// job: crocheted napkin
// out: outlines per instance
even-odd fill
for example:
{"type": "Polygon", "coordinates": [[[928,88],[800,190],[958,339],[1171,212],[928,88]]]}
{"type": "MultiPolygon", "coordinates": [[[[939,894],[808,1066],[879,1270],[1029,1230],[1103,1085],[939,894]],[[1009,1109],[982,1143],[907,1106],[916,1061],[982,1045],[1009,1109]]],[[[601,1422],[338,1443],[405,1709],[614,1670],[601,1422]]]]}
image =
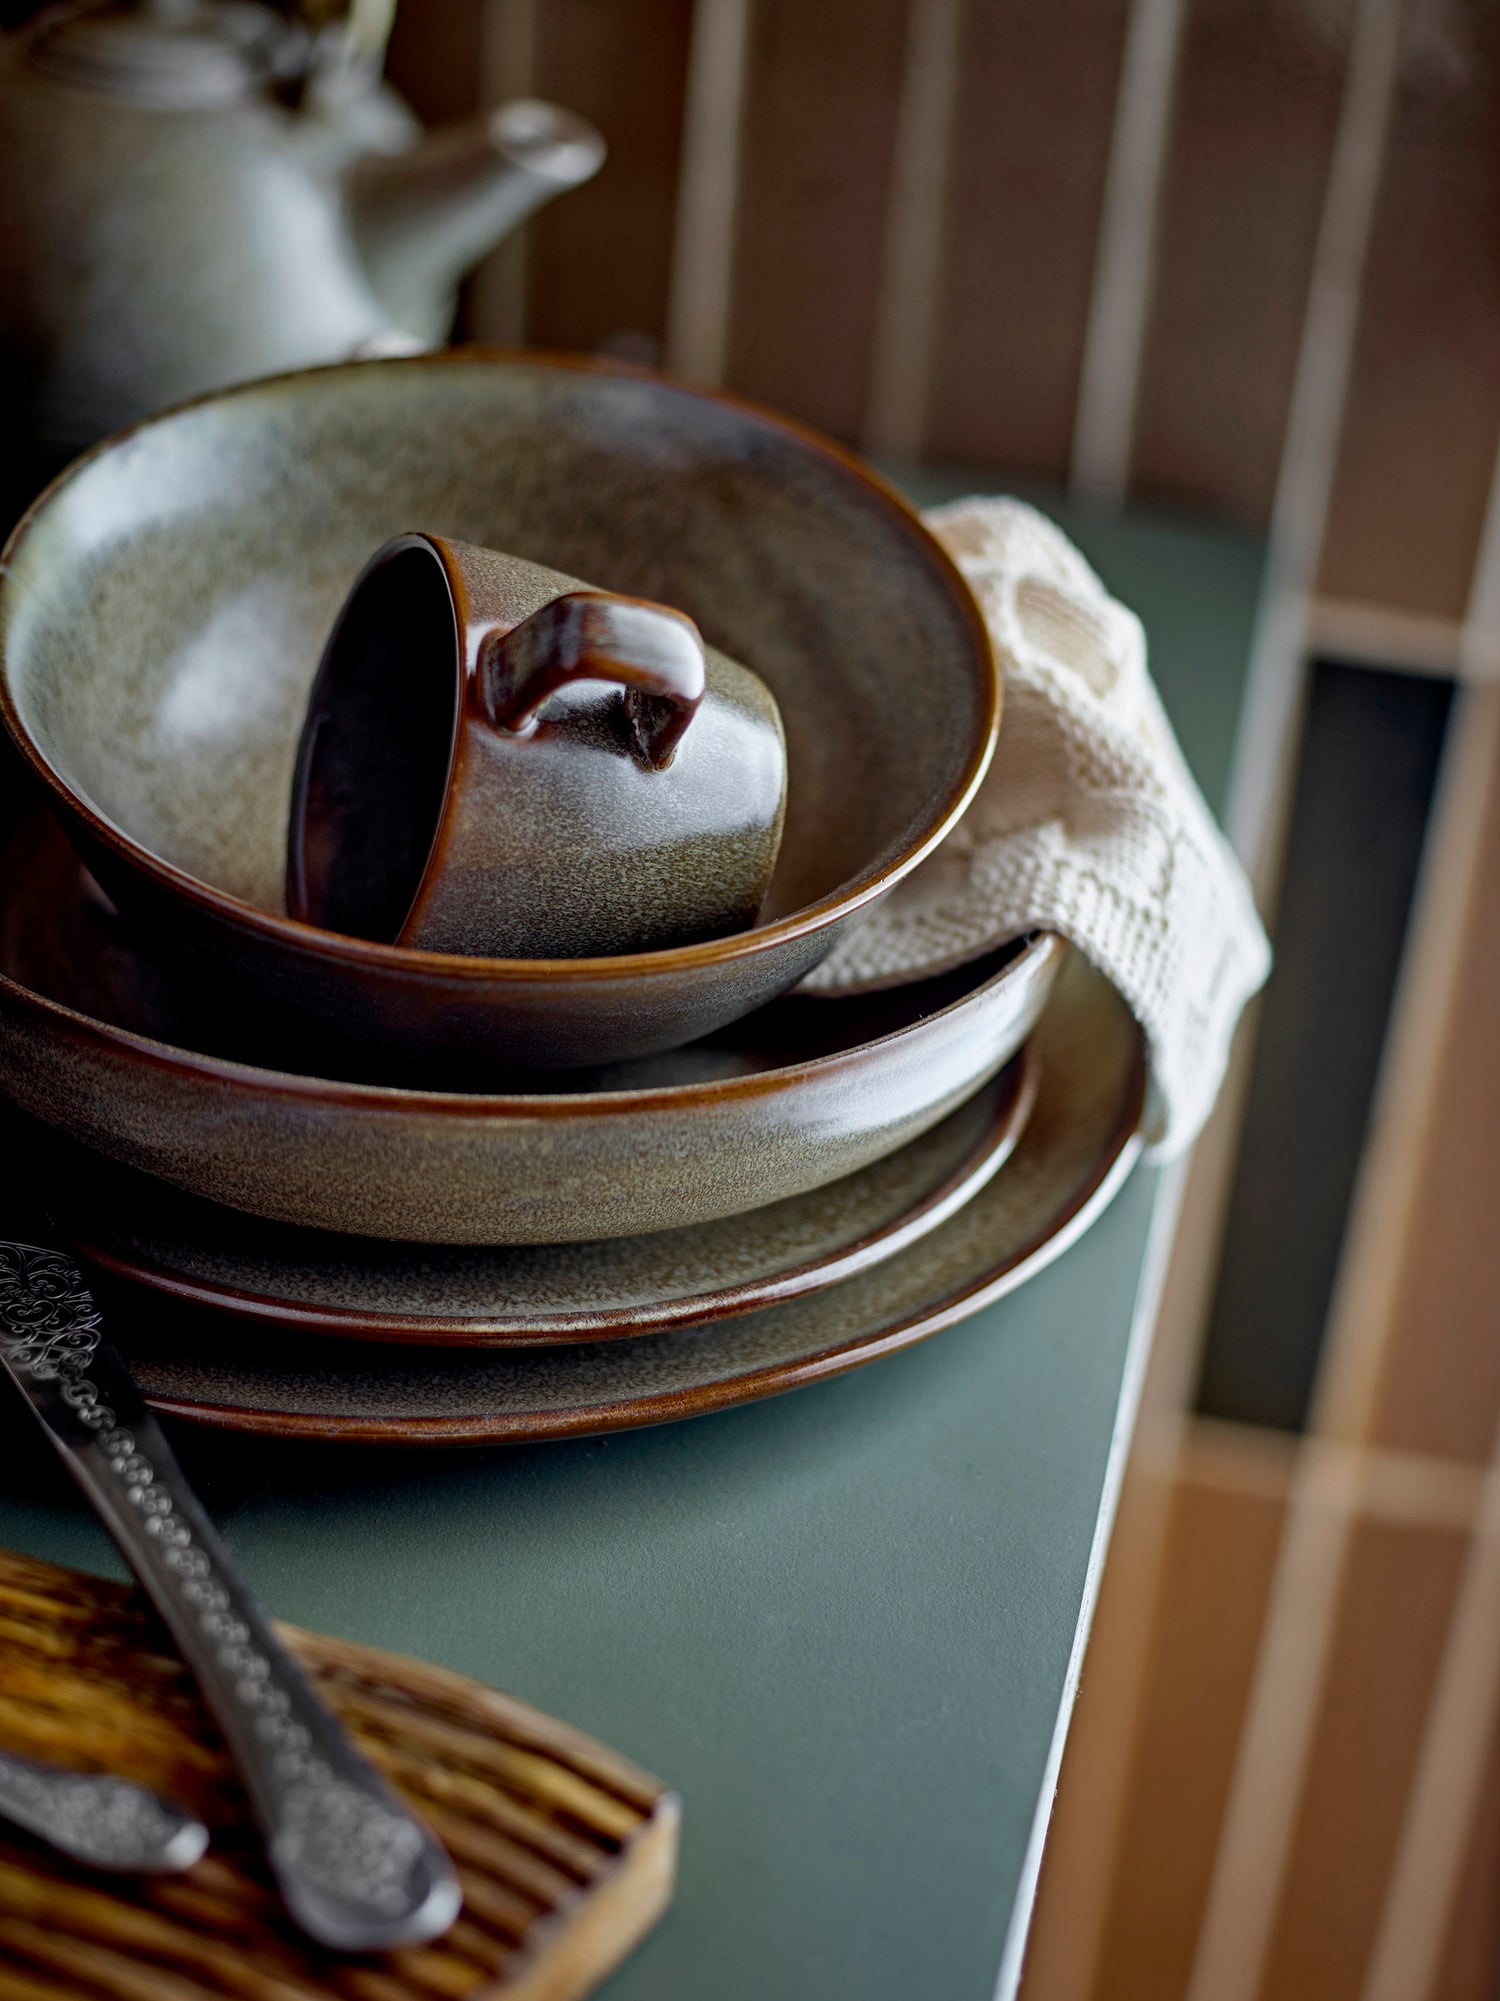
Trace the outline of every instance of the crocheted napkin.
{"type": "Polygon", "coordinates": [[[1138,619],[1110,595],[1065,535],[1033,508],[1011,500],[975,499],[935,509],[924,518],[963,570],[986,616],[1006,677],[1004,719],[995,760],[973,805],[939,850],[842,940],[803,985],[829,995],[888,986],[950,968],[1031,930],[1049,928],[1068,937],[1116,985],[1146,1032],[1153,1080],[1145,1133],[1159,1156],[1179,1152],[1197,1134],[1218,1094],[1237,1017],[1269,973],[1270,951],[1244,876],[1188,770],[1147,671],[1145,635],[1138,619]]]}

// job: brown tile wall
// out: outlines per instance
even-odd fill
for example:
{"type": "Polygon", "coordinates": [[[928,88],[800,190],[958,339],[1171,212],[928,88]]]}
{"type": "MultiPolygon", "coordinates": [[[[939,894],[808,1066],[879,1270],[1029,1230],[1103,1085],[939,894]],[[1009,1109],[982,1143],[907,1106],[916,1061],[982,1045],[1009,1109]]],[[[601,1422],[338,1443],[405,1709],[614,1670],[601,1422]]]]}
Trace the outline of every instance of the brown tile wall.
{"type": "Polygon", "coordinates": [[[906,0],[760,0],[752,15],[749,92],[745,109],[728,380],[732,387],[786,408],[848,441],[858,438],[865,410],[906,30],[906,0]]]}
{"type": "Polygon", "coordinates": [[[1480,888],[1458,981],[1450,1042],[1441,1067],[1413,1222],[1394,1302],[1388,1369],[1372,1428],[1381,1444],[1481,1463],[1489,1456],[1500,1424],[1500,1258],[1495,1253],[1500,1205],[1500,861],[1500,782],[1492,786],[1483,834],[1480,888]]]}
{"type": "Polygon", "coordinates": [[[1456,5],[1441,10],[1409,7],[1404,69],[1375,225],[1340,461],[1326,542],[1322,587],[1331,594],[1454,616],[1463,612],[1500,426],[1500,8],[1456,5]]]}
{"type": "Polygon", "coordinates": [[[1357,1527],[1340,1597],[1333,1645],[1288,1862],[1286,1884],[1261,1987],[1262,2001],[1359,2001],[1464,1555],[1465,1538],[1451,1529],[1365,1522],[1357,1527]]]}
{"type": "Polygon", "coordinates": [[[530,228],[528,339],[543,346],[586,352],[610,345],[641,361],[657,358],[665,329],[691,6],[690,0],[539,0],[534,91],[590,118],[606,136],[610,155],[595,180],[545,210],[530,228]]]}
{"type": "MultiPolygon", "coordinates": [[[[1091,2001],[1172,2001],[1185,1989],[1229,1783],[1283,1518],[1282,1501],[1272,1492],[1215,1487],[1189,1476],[1178,1486],[1167,1534],[1162,1585],[1111,1896],[1107,1909],[1099,1975],[1091,2001]]],[[[1107,1663],[1096,1662],[1086,1672],[1108,1673],[1107,1663]]]]}
{"type": "Polygon", "coordinates": [[[1263,0],[1193,0],[1184,36],[1175,127],[1160,227],[1158,275],[1137,419],[1134,483],[1143,494],[1231,510],[1253,521],[1267,518],[1273,497],[1347,53],[1347,23],[1336,14],[1266,6],[1263,0]]]}
{"type": "Polygon", "coordinates": [[[1061,479],[1067,470],[1126,13],[1125,0],[971,0],[963,19],[934,371],[929,393],[926,449],[933,457],[1001,464],[1017,472],[1061,479]]]}
{"type": "MultiPolygon", "coordinates": [[[[1447,1939],[1430,2001],[1492,2001],[1500,1987],[1500,1744],[1489,1747],[1487,1781],[1476,1812],[1475,1824],[1449,1927],[1447,1939]]],[[[1482,1755],[1482,1748],[1475,1746],[1475,1757],[1482,1755]]]]}
{"type": "MultiPolygon", "coordinates": [[[[1500,421],[1500,9],[1414,8],[1376,225],[1322,578],[1327,592],[1450,616],[1464,605],[1500,421]]],[[[1263,520],[1271,503],[1353,8],[1301,0],[1190,0],[1138,414],[1136,490],[1263,520]]],[[[925,442],[929,456],[1053,479],[1066,476],[1128,0],[967,0],[961,11],[959,65],[925,442]]],[[[857,436],[866,400],[909,0],[752,0],[729,361],[731,381],[847,437],[857,436]]],[[[526,327],[541,344],[652,355],[664,333],[692,0],[537,0],[536,89],[592,116],[608,135],[612,158],[597,182],[560,202],[531,228],[526,327]]],[[[402,0],[392,49],[391,74],[427,117],[459,117],[476,104],[487,0],[402,0]]]]}

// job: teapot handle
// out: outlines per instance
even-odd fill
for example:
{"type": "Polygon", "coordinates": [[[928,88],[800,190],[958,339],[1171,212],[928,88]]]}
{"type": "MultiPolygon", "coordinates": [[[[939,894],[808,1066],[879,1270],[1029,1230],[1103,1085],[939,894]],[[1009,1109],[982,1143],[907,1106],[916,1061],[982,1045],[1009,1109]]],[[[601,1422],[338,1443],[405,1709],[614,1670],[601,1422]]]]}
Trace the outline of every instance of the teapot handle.
{"type": "Polygon", "coordinates": [[[559,689],[578,680],[606,680],[622,684],[636,755],[651,770],[667,767],[703,696],[707,680],[703,643],[694,621],[667,606],[598,591],[580,590],[558,596],[509,631],[489,631],[481,640],[477,661],[477,693],[487,720],[495,727],[523,735],[535,727],[539,708],[559,689]]]}

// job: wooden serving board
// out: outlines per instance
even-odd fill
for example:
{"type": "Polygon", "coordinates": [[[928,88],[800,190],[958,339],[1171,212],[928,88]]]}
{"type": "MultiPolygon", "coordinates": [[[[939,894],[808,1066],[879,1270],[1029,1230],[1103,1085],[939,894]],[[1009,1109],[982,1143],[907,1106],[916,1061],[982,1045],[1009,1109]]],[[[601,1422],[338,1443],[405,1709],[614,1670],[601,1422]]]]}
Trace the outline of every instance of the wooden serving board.
{"type": "Polygon", "coordinates": [[[463,1882],[464,1910],[448,1936],[428,1947],[348,1959],[324,1953],[303,1939],[284,1916],[247,1820],[243,1798],[193,1684],[140,1593],[129,1588],[0,1551],[0,1747],[86,1769],[106,1769],[166,1791],[198,1812],[214,1835],[205,1859],[177,1878],[120,1878],[76,1868],[0,1824],[0,2001],[380,2001],[568,2001],[589,1991],[652,1926],[671,1898],[680,1810],[674,1796],[622,1758],[565,1725],[478,1682],[399,1656],[284,1627],[281,1635],[378,1765],[423,1814],[449,1849],[463,1882]]]}

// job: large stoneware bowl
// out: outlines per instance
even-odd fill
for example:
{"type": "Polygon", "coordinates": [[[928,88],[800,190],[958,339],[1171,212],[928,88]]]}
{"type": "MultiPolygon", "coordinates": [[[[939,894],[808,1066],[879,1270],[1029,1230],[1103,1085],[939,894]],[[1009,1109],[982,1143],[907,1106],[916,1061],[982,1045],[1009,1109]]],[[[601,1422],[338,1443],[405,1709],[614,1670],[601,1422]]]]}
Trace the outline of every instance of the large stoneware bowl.
{"type": "Polygon", "coordinates": [[[0,590],[3,719],[100,883],[158,949],[332,1034],[400,1057],[507,1070],[592,1063],[666,1049],[726,1024],[797,982],[855,918],[921,861],[959,817],[987,767],[999,719],[998,673],[978,609],[953,565],[906,505],[849,457],[797,426],[739,402],[594,363],[472,354],[346,365],[251,385],[171,412],[97,448],[43,495],[10,538],[0,590]],[[789,801],[780,865],[763,918],[753,929],[702,943],[608,959],[477,960],[368,943],[292,921],[283,904],[289,789],[307,694],[331,620],[363,562],[389,537],[414,528],[528,557],[607,589],[661,601],[690,613],[709,642],[757,671],[774,691],[787,728],[789,801]]]}

